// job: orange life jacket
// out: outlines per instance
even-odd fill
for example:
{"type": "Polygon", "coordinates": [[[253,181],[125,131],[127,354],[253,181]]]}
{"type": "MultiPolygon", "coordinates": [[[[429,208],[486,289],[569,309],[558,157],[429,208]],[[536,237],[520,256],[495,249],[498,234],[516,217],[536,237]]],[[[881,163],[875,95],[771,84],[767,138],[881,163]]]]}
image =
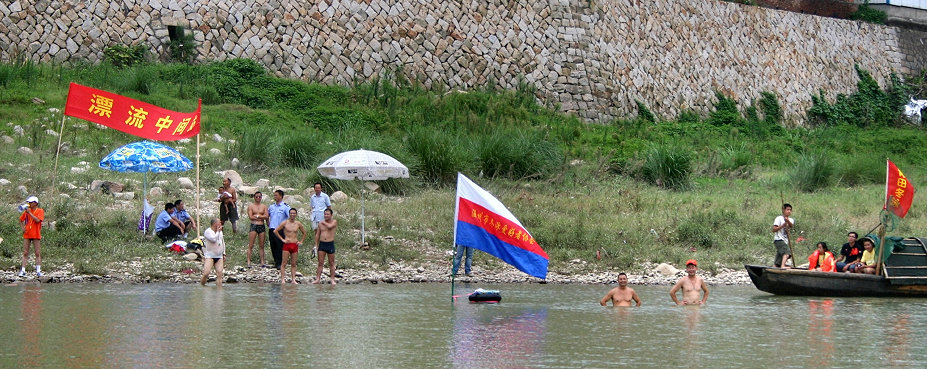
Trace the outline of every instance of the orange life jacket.
{"type": "MultiPolygon", "coordinates": [[[[823,264],[821,266],[821,270],[825,272],[836,272],[835,263],[835,259],[833,253],[828,251],[825,252],[823,264]]],[[[819,250],[815,250],[815,251],[809,258],[809,270],[812,270],[816,268],[820,258],[819,250]]]]}

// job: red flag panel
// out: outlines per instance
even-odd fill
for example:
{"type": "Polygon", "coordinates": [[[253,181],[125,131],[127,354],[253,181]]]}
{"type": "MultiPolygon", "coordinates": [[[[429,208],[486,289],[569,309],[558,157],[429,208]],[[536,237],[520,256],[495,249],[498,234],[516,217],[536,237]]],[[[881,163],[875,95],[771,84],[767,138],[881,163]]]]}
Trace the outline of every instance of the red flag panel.
{"type": "Polygon", "coordinates": [[[200,106],[194,113],[182,113],[169,110],[147,103],[109,92],[77,84],[71,82],[64,114],[96,123],[147,139],[161,141],[172,141],[190,137],[199,133],[201,121],[200,106]]]}
{"type": "Polygon", "coordinates": [[[886,187],[887,190],[885,208],[891,211],[899,217],[903,218],[908,212],[912,203],[915,190],[913,185],[897,167],[897,166],[889,160],[887,161],[888,171],[886,187]]]}

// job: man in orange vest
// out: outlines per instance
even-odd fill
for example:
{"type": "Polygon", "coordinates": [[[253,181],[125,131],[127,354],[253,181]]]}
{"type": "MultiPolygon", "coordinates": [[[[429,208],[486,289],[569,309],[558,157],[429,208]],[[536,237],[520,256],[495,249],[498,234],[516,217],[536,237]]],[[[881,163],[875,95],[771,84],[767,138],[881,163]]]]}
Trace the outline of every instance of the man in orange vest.
{"type": "Polygon", "coordinates": [[[42,277],[41,268],[41,255],[40,251],[41,231],[41,227],[44,220],[44,210],[38,207],[39,201],[36,196],[30,196],[27,200],[27,205],[24,209],[19,219],[23,232],[24,241],[22,262],[19,277],[25,277],[25,270],[28,260],[30,245],[34,248],[35,257],[36,275],[42,277]]]}

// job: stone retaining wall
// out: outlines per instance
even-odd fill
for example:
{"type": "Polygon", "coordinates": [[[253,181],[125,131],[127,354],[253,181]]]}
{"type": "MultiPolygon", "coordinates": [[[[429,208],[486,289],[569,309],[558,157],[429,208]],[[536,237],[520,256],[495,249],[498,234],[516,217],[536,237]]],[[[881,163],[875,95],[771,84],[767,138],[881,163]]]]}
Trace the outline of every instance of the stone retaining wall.
{"type": "Polygon", "coordinates": [[[397,66],[428,86],[440,84],[461,91],[491,83],[506,88],[516,88],[521,79],[537,87],[539,99],[590,120],[604,122],[612,118],[636,116],[635,100],[640,100],[661,117],[672,118],[685,108],[705,113],[711,109],[716,89],[730,95],[745,105],[765,90],[777,93],[789,121],[800,123],[812,94],[823,88],[830,96],[855,90],[854,62],[869,70],[882,82],[890,71],[909,73],[896,28],[788,12],[711,0],[391,0],[193,0],[189,1],[167,0],[23,0],[0,3],[0,61],[24,57],[40,61],[102,60],[103,48],[116,44],[150,43],[154,52],[165,56],[169,25],[180,25],[193,32],[198,45],[197,61],[249,58],[259,61],[277,75],[343,85],[372,78],[397,66]]]}

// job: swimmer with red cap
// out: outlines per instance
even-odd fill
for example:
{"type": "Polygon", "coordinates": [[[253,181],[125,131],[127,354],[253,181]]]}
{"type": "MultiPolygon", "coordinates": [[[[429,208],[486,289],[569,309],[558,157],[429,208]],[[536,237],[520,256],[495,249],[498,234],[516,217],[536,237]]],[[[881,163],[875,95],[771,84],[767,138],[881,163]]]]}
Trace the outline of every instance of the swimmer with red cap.
{"type": "Polygon", "coordinates": [[[696,275],[698,264],[695,259],[690,259],[686,261],[686,276],[680,278],[670,291],[671,299],[678,305],[703,305],[706,303],[709,293],[707,285],[702,278],[696,275]],[[683,299],[679,301],[676,294],[681,288],[683,299]],[[700,299],[699,292],[700,289],[704,292],[700,299]]]}

